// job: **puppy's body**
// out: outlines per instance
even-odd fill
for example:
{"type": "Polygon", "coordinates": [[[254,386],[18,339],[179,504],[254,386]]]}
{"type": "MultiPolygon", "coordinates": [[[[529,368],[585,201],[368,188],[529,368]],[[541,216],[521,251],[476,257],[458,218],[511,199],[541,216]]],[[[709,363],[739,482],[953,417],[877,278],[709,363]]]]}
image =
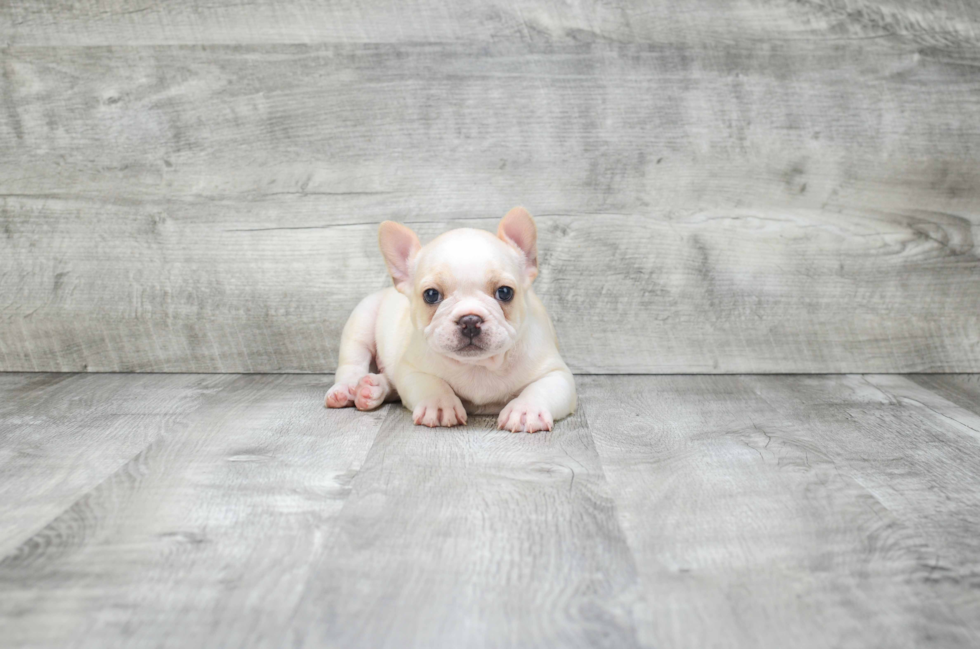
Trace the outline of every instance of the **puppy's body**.
{"type": "Polygon", "coordinates": [[[515,208],[502,221],[497,237],[480,230],[462,229],[448,232],[422,248],[411,231],[393,222],[381,225],[380,243],[396,286],[368,296],[355,309],[343,331],[336,382],[327,395],[327,407],[354,406],[368,410],[397,397],[413,412],[416,424],[450,426],[465,423],[467,413],[500,413],[498,425],[509,430],[533,432],[552,429],[553,421],[573,412],[576,400],[573,377],[559,355],[553,325],[530,285],[537,273],[536,232],[532,218],[521,208],[515,208]]]}

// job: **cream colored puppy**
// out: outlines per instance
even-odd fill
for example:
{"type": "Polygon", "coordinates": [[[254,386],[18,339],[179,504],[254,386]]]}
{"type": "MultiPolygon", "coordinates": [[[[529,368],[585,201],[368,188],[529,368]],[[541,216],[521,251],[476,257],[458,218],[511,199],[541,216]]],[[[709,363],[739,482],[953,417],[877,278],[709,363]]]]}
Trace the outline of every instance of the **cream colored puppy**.
{"type": "Polygon", "coordinates": [[[573,376],[559,354],[553,324],[531,285],[538,272],[535,223],[525,208],[512,208],[499,224],[497,237],[483,230],[459,229],[445,233],[423,247],[413,231],[395,222],[381,223],[378,242],[395,286],[367,296],[354,310],[343,331],[335,383],[326,394],[326,407],[337,408],[353,405],[362,410],[375,409],[385,401],[399,398],[412,413],[415,424],[450,427],[466,423],[467,414],[499,414],[498,427],[515,432],[551,430],[555,421],[575,411],[576,395],[573,376]]]}

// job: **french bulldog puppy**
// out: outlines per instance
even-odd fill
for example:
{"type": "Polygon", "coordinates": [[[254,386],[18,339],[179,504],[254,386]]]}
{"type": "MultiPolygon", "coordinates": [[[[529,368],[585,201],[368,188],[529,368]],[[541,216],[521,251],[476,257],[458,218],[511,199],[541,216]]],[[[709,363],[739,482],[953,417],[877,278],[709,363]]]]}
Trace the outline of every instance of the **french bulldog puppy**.
{"type": "Polygon", "coordinates": [[[417,425],[450,427],[467,423],[467,414],[498,414],[498,427],[514,432],[551,430],[555,421],[573,412],[577,403],[573,376],[559,354],[553,324],[531,285],[538,272],[535,222],[525,208],[517,207],[508,212],[499,224],[496,237],[484,230],[455,229],[422,246],[416,234],[401,224],[389,221],[381,224],[378,243],[395,286],[368,296],[355,308],[343,330],[335,382],[326,395],[327,408],[354,406],[361,410],[375,409],[387,400],[401,399],[417,425]]]}

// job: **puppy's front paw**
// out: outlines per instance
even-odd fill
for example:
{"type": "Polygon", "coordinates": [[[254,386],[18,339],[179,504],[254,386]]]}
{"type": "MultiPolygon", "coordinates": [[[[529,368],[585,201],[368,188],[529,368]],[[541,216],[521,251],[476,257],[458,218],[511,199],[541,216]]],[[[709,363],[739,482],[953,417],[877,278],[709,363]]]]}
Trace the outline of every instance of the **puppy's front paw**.
{"type": "Polygon", "coordinates": [[[354,399],[355,405],[358,410],[370,410],[376,408],[382,404],[387,396],[389,391],[389,384],[384,375],[369,373],[360,379],[354,391],[354,399]]]}
{"type": "Polygon", "coordinates": [[[354,405],[354,390],[356,386],[342,383],[337,383],[328,390],[325,399],[325,406],[328,408],[341,408],[354,405]]]}
{"type": "Polygon", "coordinates": [[[417,404],[413,412],[413,419],[415,424],[431,427],[443,426],[448,427],[465,424],[467,420],[465,410],[459,398],[453,393],[445,395],[438,395],[424,399],[417,404]]]}
{"type": "Polygon", "coordinates": [[[530,400],[519,397],[508,403],[498,416],[498,428],[515,432],[525,432],[532,433],[544,430],[551,431],[554,423],[552,416],[547,408],[539,405],[530,400]]]}

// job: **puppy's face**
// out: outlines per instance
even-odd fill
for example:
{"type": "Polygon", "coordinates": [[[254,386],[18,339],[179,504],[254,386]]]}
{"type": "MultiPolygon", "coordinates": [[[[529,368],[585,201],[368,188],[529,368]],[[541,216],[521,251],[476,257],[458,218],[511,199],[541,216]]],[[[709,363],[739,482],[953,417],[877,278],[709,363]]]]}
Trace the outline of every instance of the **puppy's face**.
{"type": "Polygon", "coordinates": [[[464,229],[449,231],[422,248],[415,234],[403,226],[392,222],[382,224],[379,235],[380,246],[397,289],[410,299],[413,325],[420,331],[433,351],[461,362],[477,362],[505,352],[517,341],[527,312],[526,295],[537,272],[536,230],[532,217],[522,208],[516,208],[508,213],[500,223],[497,237],[482,230],[464,229]]]}

